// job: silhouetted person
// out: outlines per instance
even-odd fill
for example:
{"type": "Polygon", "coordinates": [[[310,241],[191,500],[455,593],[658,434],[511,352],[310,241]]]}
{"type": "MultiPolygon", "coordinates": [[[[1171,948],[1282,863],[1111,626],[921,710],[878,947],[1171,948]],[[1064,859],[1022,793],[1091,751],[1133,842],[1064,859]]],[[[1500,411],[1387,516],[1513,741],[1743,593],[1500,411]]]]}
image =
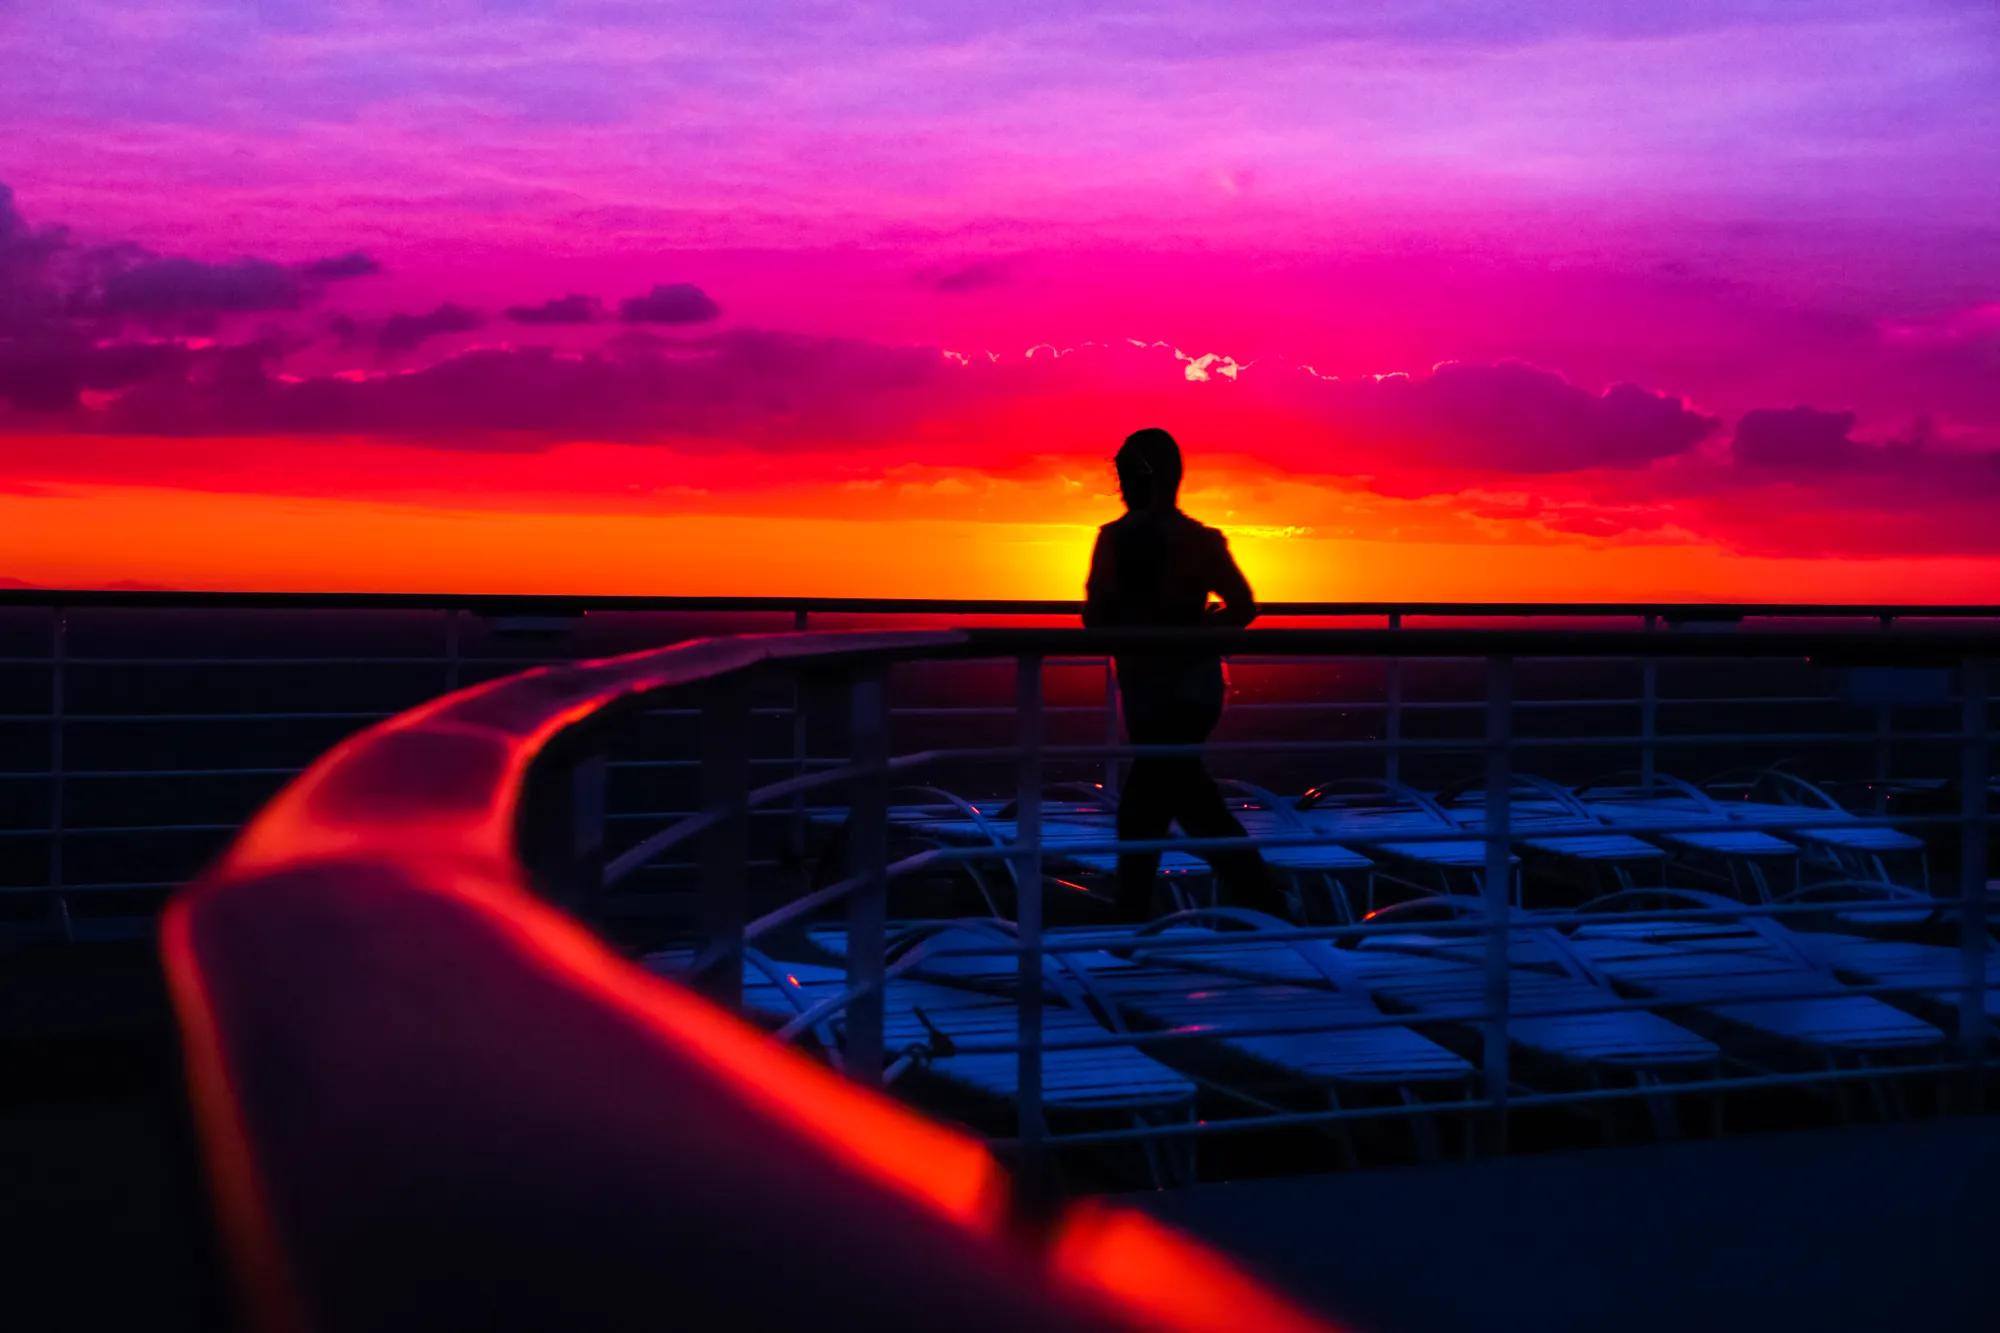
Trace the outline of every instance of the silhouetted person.
{"type": "MultiPolygon", "coordinates": [[[[1183,471],[1179,446],[1167,431],[1151,427],[1128,436],[1114,461],[1127,514],[1100,529],[1088,578],[1084,620],[1086,627],[1244,627],[1258,612],[1250,587],[1231,556],[1223,535],[1180,512],[1175,503],[1183,471]],[[1209,594],[1220,595],[1222,607],[1208,609],[1209,594]]],[[[1220,718],[1225,693],[1220,657],[1210,652],[1148,652],[1119,655],[1115,660],[1127,732],[1133,744],[1198,744],[1205,741],[1220,718]]],[[[1117,813],[1120,839],[1164,839],[1175,820],[1189,837],[1240,837],[1245,834],[1197,755],[1139,757],[1131,766],[1117,813]]],[[[1250,848],[1202,853],[1231,897],[1241,905],[1282,914],[1283,903],[1257,850],[1250,848]]],[[[1141,922],[1149,917],[1160,854],[1134,852],[1119,856],[1116,905],[1122,918],[1141,922]]]]}

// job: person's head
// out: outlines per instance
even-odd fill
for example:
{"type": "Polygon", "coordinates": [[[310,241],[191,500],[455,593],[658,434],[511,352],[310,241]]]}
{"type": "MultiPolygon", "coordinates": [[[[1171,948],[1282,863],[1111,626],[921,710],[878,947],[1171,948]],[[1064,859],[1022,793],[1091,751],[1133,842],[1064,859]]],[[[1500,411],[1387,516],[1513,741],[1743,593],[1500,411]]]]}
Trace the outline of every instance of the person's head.
{"type": "Polygon", "coordinates": [[[1127,437],[1115,456],[1114,463],[1122,496],[1129,510],[1169,509],[1174,506],[1182,476],[1182,461],[1179,446],[1168,431],[1157,427],[1138,430],[1127,437]]]}

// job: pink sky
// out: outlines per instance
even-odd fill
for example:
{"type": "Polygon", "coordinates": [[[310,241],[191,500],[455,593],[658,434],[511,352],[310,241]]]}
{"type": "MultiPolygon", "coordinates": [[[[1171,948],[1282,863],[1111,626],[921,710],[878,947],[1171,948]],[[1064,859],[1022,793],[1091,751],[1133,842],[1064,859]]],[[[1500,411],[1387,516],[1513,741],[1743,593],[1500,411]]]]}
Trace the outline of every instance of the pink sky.
{"type": "MultiPolygon", "coordinates": [[[[744,550],[814,528],[814,550],[743,575],[698,560],[647,567],[658,589],[943,591],[873,555],[898,523],[943,524],[961,564],[1023,540],[1081,553],[1108,503],[1102,463],[1126,428],[1164,423],[1190,448],[1190,507],[1243,530],[1293,595],[1442,595],[1471,562],[1527,595],[1980,596],[2000,566],[2000,22],[1990,3],[1395,5],[711,5],[703,13],[633,4],[76,3],[0,12],[11,77],[0,86],[0,462],[0,576],[52,581],[526,586],[550,575],[517,549],[531,514],[638,523],[744,550]],[[371,540],[361,513],[445,526],[391,562],[353,559],[371,540]],[[318,564],[256,536],[279,509],[317,535],[318,564]],[[167,534],[135,546],[134,514],[167,534]]],[[[1066,591],[1074,573],[1055,555],[1034,564],[1024,596],[1066,591]]],[[[615,573],[575,557],[560,577],[592,587],[615,573]]]]}

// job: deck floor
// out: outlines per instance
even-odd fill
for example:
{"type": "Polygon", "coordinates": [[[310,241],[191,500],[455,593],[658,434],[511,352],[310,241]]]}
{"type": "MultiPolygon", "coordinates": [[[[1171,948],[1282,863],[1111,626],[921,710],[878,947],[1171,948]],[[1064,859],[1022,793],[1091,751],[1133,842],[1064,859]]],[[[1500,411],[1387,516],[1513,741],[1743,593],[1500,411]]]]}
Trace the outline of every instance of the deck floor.
{"type": "MultiPolygon", "coordinates": [[[[1222,1247],[1357,1333],[1529,1328],[1545,1333],[1616,1327],[1626,1333],[1753,1330],[1983,1329],[2000,1326],[2000,1279],[1991,1267],[2000,1189],[2000,1116],[1780,1133],[1254,1181],[1119,1197],[1222,1247]]],[[[18,1227],[0,1253],[10,1326],[39,1329],[226,1329],[230,1324],[194,1167],[163,999],[144,955],[80,976],[68,954],[62,968],[35,978],[18,957],[0,987],[0,1180],[18,1227]],[[81,989],[108,1001],[118,1020],[74,1003],[81,989]],[[49,1032],[54,1016],[96,1030],[49,1032]]]]}
{"type": "Polygon", "coordinates": [[[1205,1186],[1124,1198],[1218,1246],[1356,1333],[1441,1333],[1445,1330],[1619,1330],[1623,1333],[1768,1333],[1773,1330],[1989,1329],[2000,1325],[2000,1275],[1992,1266],[2000,1191],[2000,1119],[1988,1117],[1808,1131],[1205,1186]]]}

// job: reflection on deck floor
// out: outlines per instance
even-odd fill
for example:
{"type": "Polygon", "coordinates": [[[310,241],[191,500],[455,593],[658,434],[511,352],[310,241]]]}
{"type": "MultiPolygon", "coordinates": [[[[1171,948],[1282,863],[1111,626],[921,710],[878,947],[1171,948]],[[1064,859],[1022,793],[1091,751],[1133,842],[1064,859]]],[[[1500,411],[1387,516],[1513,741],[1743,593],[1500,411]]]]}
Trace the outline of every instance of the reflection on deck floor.
{"type": "Polygon", "coordinates": [[[2000,1306],[1992,1275],[1993,1201],[2000,1197],[2000,1122],[1987,1118],[1790,1133],[1380,1171],[1262,1180],[1122,1197],[1228,1251],[1360,1333],[1430,1333],[1464,1329],[1687,1333],[1992,1328],[2000,1306]]]}

